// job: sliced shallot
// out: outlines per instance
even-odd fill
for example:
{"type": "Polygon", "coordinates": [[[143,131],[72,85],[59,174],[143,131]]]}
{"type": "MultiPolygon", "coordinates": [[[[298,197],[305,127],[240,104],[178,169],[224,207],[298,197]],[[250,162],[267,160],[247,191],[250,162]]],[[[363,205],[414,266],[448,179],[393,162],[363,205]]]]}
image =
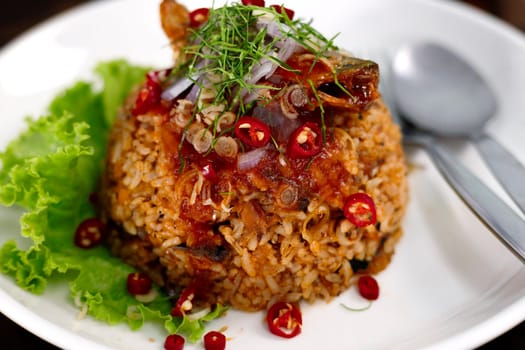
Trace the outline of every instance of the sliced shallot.
{"type": "Polygon", "coordinates": [[[303,87],[298,84],[287,86],[283,95],[280,99],[280,104],[282,112],[287,118],[292,119],[296,119],[299,114],[297,108],[305,106],[308,102],[308,97],[303,87]]]}
{"type": "Polygon", "coordinates": [[[178,97],[194,83],[191,79],[186,77],[181,77],[183,78],[179,79],[174,83],[162,92],[161,97],[162,99],[167,100],[172,100],[178,97]]]}
{"type": "Polygon", "coordinates": [[[282,111],[279,102],[273,102],[264,107],[257,106],[253,111],[253,115],[264,122],[270,126],[272,133],[273,137],[275,137],[277,141],[284,141],[288,140],[289,136],[301,125],[302,121],[299,119],[291,119],[285,116],[282,111]]]}
{"type": "Polygon", "coordinates": [[[214,148],[216,152],[220,157],[227,158],[236,158],[238,151],[238,145],[234,138],[227,136],[221,136],[217,138],[214,148]]]}
{"type": "MultiPolygon", "coordinates": [[[[200,60],[194,67],[194,74],[189,76],[184,76],[176,81],[162,92],[161,98],[165,100],[172,100],[178,97],[185,91],[193,85],[192,91],[194,90],[196,85],[200,85],[197,82],[202,74],[203,70],[201,69],[204,68],[207,63],[208,62],[204,60],[200,60]]],[[[188,98],[187,99],[194,102],[196,101],[188,98]]],[[[198,92],[198,86],[197,89],[198,92]]]]}
{"type": "Polygon", "coordinates": [[[192,102],[193,103],[195,103],[199,94],[200,90],[200,83],[195,83],[190,90],[186,97],[186,99],[192,102]]]}
{"type": "Polygon", "coordinates": [[[210,148],[212,144],[213,136],[209,129],[203,129],[193,138],[192,143],[194,148],[197,152],[201,154],[207,152],[210,148]]]}
{"type": "Polygon", "coordinates": [[[266,147],[262,148],[257,148],[245,153],[239,155],[237,162],[237,169],[240,171],[245,171],[254,168],[262,159],[267,152],[267,148],[266,147]]]}
{"type": "Polygon", "coordinates": [[[217,123],[217,131],[220,132],[232,126],[235,121],[236,117],[234,113],[230,111],[226,111],[221,114],[218,118],[217,123]]]}

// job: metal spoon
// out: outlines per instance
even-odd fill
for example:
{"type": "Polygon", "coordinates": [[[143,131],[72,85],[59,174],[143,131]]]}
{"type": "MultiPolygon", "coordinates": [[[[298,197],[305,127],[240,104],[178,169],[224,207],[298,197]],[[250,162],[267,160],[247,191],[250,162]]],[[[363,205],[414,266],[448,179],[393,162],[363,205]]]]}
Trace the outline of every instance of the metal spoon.
{"type": "Polygon", "coordinates": [[[431,43],[419,43],[401,48],[393,63],[393,71],[395,75],[394,90],[399,109],[407,119],[419,128],[441,137],[466,137],[472,141],[495,176],[521,210],[525,213],[525,187],[523,183],[525,176],[525,168],[507,149],[483,131],[485,124],[497,111],[497,100],[489,86],[477,72],[464,59],[442,46],[431,43]]]}
{"type": "MultiPolygon", "coordinates": [[[[397,106],[399,102],[393,92],[399,89],[397,71],[392,70],[403,51],[396,55],[392,66],[389,59],[384,62],[384,56],[375,57],[381,68],[381,78],[380,89],[385,101],[389,106],[393,117],[403,130],[404,143],[423,147],[435,163],[436,167],[459,196],[473,212],[524,264],[525,262],[525,222],[503,201],[495,194],[491,190],[438,143],[436,137],[431,134],[406,123],[397,112],[397,106]]],[[[403,92],[398,90],[396,96],[403,92]]]]}

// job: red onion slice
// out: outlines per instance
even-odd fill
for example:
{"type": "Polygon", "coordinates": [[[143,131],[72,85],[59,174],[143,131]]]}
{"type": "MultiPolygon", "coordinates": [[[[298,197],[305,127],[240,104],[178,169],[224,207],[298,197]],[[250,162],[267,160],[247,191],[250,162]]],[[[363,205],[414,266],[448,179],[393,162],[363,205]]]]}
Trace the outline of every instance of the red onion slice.
{"type": "Polygon", "coordinates": [[[270,126],[273,137],[278,141],[287,141],[292,132],[296,130],[303,122],[298,119],[289,119],[283,114],[281,109],[279,103],[270,103],[264,107],[258,106],[253,110],[253,115],[261,120],[270,126]]]}
{"type": "Polygon", "coordinates": [[[254,168],[261,160],[267,151],[267,146],[262,148],[257,148],[248,152],[239,155],[237,159],[237,169],[240,171],[245,171],[254,168]]]}
{"type": "Polygon", "coordinates": [[[199,83],[195,83],[185,98],[185,99],[190,101],[195,104],[200,91],[200,85],[199,83]]]}
{"type": "Polygon", "coordinates": [[[265,57],[258,63],[253,67],[250,75],[246,80],[246,84],[255,84],[264,77],[268,77],[272,75],[275,71],[277,67],[276,63],[265,57]]]}
{"type": "Polygon", "coordinates": [[[195,83],[190,79],[186,77],[182,77],[184,78],[179,79],[174,83],[163,91],[161,95],[161,98],[165,100],[172,100],[176,98],[191,86],[191,85],[195,83]]]}
{"type": "Polygon", "coordinates": [[[286,38],[282,40],[281,40],[274,45],[279,48],[279,51],[277,52],[277,56],[280,61],[285,62],[296,52],[297,52],[302,49],[302,47],[295,39],[291,38],[286,38]]]}
{"type": "Polygon", "coordinates": [[[274,44],[278,50],[269,55],[271,56],[263,58],[252,70],[250,77],[246,79],[248,84],[255,84],[263,78],[268,79],[275,71],[279,66],[278,62],[285,62],[296,52],[303,48],[296,40],[286,34],[291,32],[291,28],[285,24],[279,23],[275,21],[269,21],[263,18],[259,18],[256,24],[257,28],[261,29],[266,28],[268,36],[279,39],[274,44]]]}
{"type": "MultiPolygon", "coordinates": [[[[292,37],[289,34],[293,31],[288,25],[274,21],[270,21],[264,18],[259,18],[256,24],[256,28],[261,29],[266,28],[266,32],[268,36],[278,39],[275,43],[275,47],[279,49],[274,57],[283,62],[287,61],[291,56],[295,52],[302,48],[300,44],[292,37]]],[[[272,74],[270,74],[265,77],[267,78],[272,74]]]]}
{"type": "Polygon", "coordinates": [[[191,76],[185,76],[181,78],[176,81],[170,86],[163,91],[160,97],[165,100],[172,100],[178,97],[199,79],[203,73],[202,69],[208,64],[208,60],[200,60],[195,66],[194,71],[195,73],[191,76]]]}
{"type": "Polygon", "coordinates": [[[285,34],[291,33],[292,29],[288,25],[278,22],[274,19],[270,20],[263,17],[258,19],[256,26],[259,30],[260,29],[266,28],[267,35],[271,37],[281,37],[285,34]]]}
{"type": "MultiPolygon", "coordinates": [[[[247,84],[252,85],[256,84],[262,79],[269,79],[275,72],[279,66],[279,62],[285,62],[296,52],[300,51],[302,47],[296,40],[283,34],[291,32],[291,28],[285,24],[279,23],[262,18],[259,18],[256,24],[257,28],[261,29],[266,28],[268,35],[278,39],[274,44],[277,51],[272,52],[269,56],[264,58],[257,64],[253,67],[249,76],[245,78],[247,84]]],[[[240,94],[246,104],[259,98],[259,94],[258,91],[254,91],[249,94],[245,88],[240,94]]]]}
{"type": "MultiPolygon", "coordinates": [[[[274,73],[278,66],[276,63],[265,57],[252,68],[251,72],[245,79],[247,85],[253,85],[260,81],[263,78],[267,78],[274,73]]],[[[248,95],[248,89],[244,88],[239,95],[244,99],[244,103],[249,103],[259,98],[259,94],[257,90],[253,91],[248,95]]]]}

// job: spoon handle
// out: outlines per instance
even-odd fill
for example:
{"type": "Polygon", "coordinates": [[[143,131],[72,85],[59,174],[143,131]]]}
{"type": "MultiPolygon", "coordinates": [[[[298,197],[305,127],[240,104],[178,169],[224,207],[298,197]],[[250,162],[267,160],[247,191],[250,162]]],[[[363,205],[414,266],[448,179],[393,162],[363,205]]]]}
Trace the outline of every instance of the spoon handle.
{"type": "Polygon", "coordinates": [[[488,135],[484,134],[472,139],[473,143],[477,148],[483,159],[499,182],[523,213],[525,213],[525,168],[522,163],[500,143],[488,135]]]}
{"type": "Polygon", "coordinates": [[[444,176],[447,181],[460,197],[493,233],[525,264],[525,221],[520,217],[503,201],[473,174],[447,151],[432,140],[428,140],[424,145],[428,153],[431,157],[439,170],[444,176]]]}

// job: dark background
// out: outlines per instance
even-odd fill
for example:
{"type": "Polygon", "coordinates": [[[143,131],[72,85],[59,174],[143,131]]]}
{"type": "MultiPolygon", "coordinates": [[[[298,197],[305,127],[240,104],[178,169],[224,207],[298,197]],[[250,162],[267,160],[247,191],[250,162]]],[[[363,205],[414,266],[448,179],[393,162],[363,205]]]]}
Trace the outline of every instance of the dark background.
{"type": "MultiPolygon", "coordinates": [[[[55,14],[87,1],[87,0],[16,0],[2,2],[0,13],[0,48],[16,36],[30,27],[55,14]]],[[[30,349],[51,350],[58,349],[28,332],[0,314],[0,341],[3,349],[30,349]]],[[[501,18],[516,27],[525,32],[525,0],[463,0],[468,3],[501,18]]],[[[498,349],[517,350],[525,349],[525,322],[522,323],[496,339],[481,347],[477,350],[494,350],[498,349]]]]}

